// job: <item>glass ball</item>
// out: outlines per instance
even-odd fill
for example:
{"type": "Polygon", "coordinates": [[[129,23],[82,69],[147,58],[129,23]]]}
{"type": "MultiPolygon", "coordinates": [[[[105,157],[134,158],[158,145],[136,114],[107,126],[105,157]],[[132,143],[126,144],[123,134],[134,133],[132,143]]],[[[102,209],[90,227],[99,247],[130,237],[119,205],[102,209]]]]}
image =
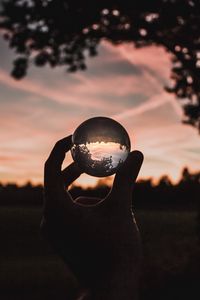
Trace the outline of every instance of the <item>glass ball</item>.
{"type": "Polygon", "coordinates": [[[97,177],[104,177],[112,175],[116,172],[125,161],[130,151],[130,139],[127,132],[121,124],[110,118],[104,117],[96,117],[89,119],[82,123],[80,125],[75,131],[72,136],[72,141],[73,145],[71,149],[72,158],[79,166],[83,171],[89,175],[97,177]]]}

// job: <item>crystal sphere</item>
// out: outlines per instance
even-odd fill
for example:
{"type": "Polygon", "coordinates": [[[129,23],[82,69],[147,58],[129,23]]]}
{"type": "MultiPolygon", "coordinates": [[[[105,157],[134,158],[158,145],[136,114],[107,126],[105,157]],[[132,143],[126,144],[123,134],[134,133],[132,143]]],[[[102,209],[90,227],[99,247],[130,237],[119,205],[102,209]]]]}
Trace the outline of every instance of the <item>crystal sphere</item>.
{"type": "Polygon", "coordinates": [[[73,144],[71,150],[72,158],[79,166],[84,172],[92,176],[99,177],[105,177],[114,174],[120,167],[126,159],[130,151],[130,140],[127,132],[121,124],[110,118],[104,117],[96,117],[89,119],[79,125],[79,126],[75,131],[72,136],[72,142],[73,144]]]}

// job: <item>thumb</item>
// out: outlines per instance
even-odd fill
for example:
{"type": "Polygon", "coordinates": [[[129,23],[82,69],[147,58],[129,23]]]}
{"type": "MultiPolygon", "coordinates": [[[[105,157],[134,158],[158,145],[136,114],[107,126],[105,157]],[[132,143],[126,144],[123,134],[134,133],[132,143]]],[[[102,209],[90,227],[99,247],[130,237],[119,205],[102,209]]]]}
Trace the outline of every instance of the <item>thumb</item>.
{"type": "Polygon", "coordinates": [[[117,172],[114,179],[113,186],[111,192],[109,196],[115,199],[123,198],[132,197],[132,189],[135,182],[139,173],[143,160],[143,154],[139,151],[134,151],[130,153],[129,154],[129,155],[125,162],[117,172]]]}
{"type": "Polygon", "coordinates": [[[62,171],[62,177],[65,187],[68,188],[68,186],[72,184],[83,172],[79,167],[77,164],[77,163],[74,162],[72,163],[67,167],[63,170],[62,171]]]}

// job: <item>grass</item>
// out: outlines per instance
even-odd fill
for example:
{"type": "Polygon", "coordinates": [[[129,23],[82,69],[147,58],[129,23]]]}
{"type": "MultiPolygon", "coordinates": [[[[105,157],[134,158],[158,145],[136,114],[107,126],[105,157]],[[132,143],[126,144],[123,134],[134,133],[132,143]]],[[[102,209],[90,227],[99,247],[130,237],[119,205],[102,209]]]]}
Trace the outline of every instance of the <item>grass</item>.
{"type": "MultiPolygon", "coordinates": [[[[50,299],[72,299],[76,288],[76,284],[69,271],[60,259],[56,256],[48,245],[40,236],[39,231],[39,226],[43,209],[36,207],[0,207],[0,234],[1,238],[0,255],[0,299],[5,300],[10,299],[15,300],[50,299]]],[[[142,235],[144,258],[144,263],[142,279],[142,292],[141,299],[149,299],[149,292],[153,293],[155,299],[175,299],[172,295],[178,299],[177,295],[180,295],[180,290],[178,293],[174,292],[180,284],[180,277],[183,291],[184,289],[183,282],[187,281],[187,287],[190,288],[190,297],[195,280],[200,279],[197,268],[198,240],[196,228],[197,212],[175,211],[142,211],[138,210],[135,214],[142,235]],[[171,287],[171,295],[169,292],[171,287]]],[[[183,294],[180,299],[186,299],[183,294]]],[[[188,294],[184,292],[185,296],[188,294]]]]}
{"type": "Polygon", "coordinates": [[[179,212],[175,211],[159,211],[149,212],[146,211],[142,212],[138,212],[138,224],[141,232],[145,254],[145,257],[149,259],[149,263],[161,265],[165,269],[183,267],[183,264],[187,263],[188,260],[193,251],[197,246],[198,242],[197,231],[197,212],[187,212],[183,211],[179,212]]]}

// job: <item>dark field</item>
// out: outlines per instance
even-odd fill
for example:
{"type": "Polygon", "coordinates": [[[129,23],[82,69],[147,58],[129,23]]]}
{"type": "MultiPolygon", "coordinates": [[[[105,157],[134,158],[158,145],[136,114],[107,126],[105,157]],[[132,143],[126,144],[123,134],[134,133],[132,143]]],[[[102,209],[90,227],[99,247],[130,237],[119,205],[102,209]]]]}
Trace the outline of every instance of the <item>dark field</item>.
{"type": "MultiPolygon", "coordinates": [[[[52,251],[39,235],[39,227],[42,209],[38,207],[0,207],[0,232],[1,236],[0,257],[0,300],[14,299],[23,300],[66,299],[71,300],[76,289],[76,283],[70,273],[62,262],[52,251]]],[[[197,213],[194,211],[160,211],[137,210],[135,214],[141,233],[143,241],[144,257],[143,275],[141,281],[141,299],[171,299],[200,299],[199,287],[200,281],[200,261],[197,231],[197,213]]]]}

